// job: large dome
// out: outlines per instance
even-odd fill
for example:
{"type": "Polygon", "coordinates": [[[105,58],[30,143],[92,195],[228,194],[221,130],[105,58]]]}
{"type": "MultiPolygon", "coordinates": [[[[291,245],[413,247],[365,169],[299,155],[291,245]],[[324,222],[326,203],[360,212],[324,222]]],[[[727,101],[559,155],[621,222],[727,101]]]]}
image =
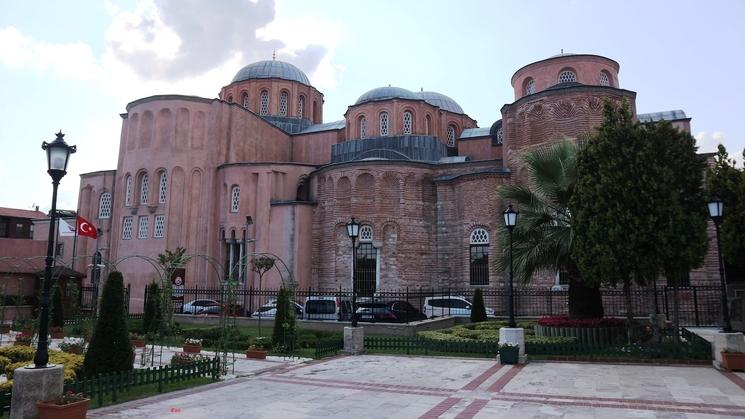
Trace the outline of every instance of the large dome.
{"type": "Polygon", "coordinates": [[[460,114],[464,114],[463,110],[458,103],[451,98],[443,94],[436,92],[427,92],[423,91],[416,94],[428,103],[435,106],[447,111],[460,114]]]}
{"type": "Polygon", "coordinates": [[[411,99],[415,100],[420,99],[416,94],[406,89],[396,87],[392,87],[381,87],[373,89],[361,95],[355,103],[357,105],[368,102],[382,100],[398,98],[403,99],[411,99]]]}
{"type": "Polygon", "coordinates": [[[276,78],[298,82],[306,85],[310,85],[309,78],[299,69],[293,65],[282,61],[272,60],[266,60],[253,63],[244,67],[236,74],[231,83],[252,79],[261,79],[276,78]]]}

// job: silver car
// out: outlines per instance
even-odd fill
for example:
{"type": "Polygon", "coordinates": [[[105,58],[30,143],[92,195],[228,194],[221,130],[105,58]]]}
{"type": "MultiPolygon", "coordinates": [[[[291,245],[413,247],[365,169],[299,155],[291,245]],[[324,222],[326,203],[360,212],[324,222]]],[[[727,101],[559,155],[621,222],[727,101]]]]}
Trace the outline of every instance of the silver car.
{"type": "Polygon", "coordinates": [[[209,299],[197,299],[184,304],[182,307],[182,313],[187,314],[219,314],[221,310],[221,304],[217,301],[209,299]]]}

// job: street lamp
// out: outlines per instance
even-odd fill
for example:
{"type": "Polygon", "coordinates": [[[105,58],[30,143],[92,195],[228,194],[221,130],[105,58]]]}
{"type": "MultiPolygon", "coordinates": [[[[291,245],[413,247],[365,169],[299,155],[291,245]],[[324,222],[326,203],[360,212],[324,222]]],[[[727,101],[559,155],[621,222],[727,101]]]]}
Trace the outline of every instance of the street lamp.
{"type": "Polygon", "coordinates": [[[723,219],[724,203],[717,197],[715,197],[707,204],[710,217],[714,223],[716,232],[719,267],[721,286],[721,297],[723,324],[722,332],[727,333],[732,332],[732,328],[729,315],[726,282],[724,267],[721,251],[720,230],[720,225],[723,219]]]}
{"type": "Polygon", "coordinates": [[[51,213],[49,228],[47,254],[45,261],[45,272],[42,285],[41,314],[39,329],[39,339],[34,359],[34,368],[46,368],[48,361],[48,326],[50,291],[52,272],[56,218],[57,189],[61,178],[65,176],[70,155],[76,152],[76,146],[68,146],[64,140],[64,135],[61,131],[56,134],[56,138],[52,143],[42,142],[42,149],[47,152],[48,174],[52,177],[53,191],[50,215],[51,213]]]}
{"type": "Polygon", "coordinates": [[[352,314],[351,318],[352,320],[352,327],[357,327],[356,302],[357,285],[356,270],[356,243],[359,233],[359,224],[353,216],[350,222],[346,224],[348,234],[352,242],[352,279],[353,285],[352,314]]]}
{"type": "Polygon", "coordinates": [[[514,316],[513,287],[513,253],[512,249],[513,247],[512,232],[518,220],[519,212],[513,210],[512,206],[510,203],[507,210],[503,214],[505,227],[508,229],[510,246],[510,270],[508,294],[508,303],[509,321],[508,326],[511,328],[515,328],[516,324],[514,316]]]}

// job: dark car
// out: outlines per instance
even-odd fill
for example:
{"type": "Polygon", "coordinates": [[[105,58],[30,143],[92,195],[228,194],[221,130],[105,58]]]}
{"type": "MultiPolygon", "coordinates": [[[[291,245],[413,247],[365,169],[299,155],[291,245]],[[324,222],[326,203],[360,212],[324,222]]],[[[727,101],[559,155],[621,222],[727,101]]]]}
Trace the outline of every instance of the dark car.
{"type": "Polygon", "coordinates": [[[382,322],[401,323],[424,320],[427,317],[406,301],[392,301],[390,302],[366,302],[358,303],[357,313],[359,321],[374,322],[382,322]]]}

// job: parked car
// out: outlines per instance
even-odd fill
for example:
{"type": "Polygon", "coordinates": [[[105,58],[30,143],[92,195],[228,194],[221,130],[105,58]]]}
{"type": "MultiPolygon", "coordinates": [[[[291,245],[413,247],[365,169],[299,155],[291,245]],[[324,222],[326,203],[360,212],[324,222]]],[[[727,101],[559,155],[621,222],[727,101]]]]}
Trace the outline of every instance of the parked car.
{"type": "Polygon", "coordinates": [[[427,317],[406,301],[392,301],[388,302],[361,302],[357,304],[357,313],[359,321],[392,322],[401,323],[424,320],[427,317]]]}
{"type": "MultiPolygon", "coordinates": [[[[467,317],[471,315],[472,304],[469,300],[462,296],[441,296],[437,297],[426,297],[423,306],[423,312],[428,318],[444,316],[456,316],[467,317]]],[[[484,308],[488,317],[494,317],[495,313],[493,309],[489,308],[484,308]]]]}
{"type": "MultiPolygon", "coordinates": [[[[265,304],[257,309],[252,315],[254,317],[276,317],[276,300],[271,300],[265,304]]],[[[295,310],[297,318],[302,318],[303,314],[303,307],[299,304],[293,301],[292,304],[295,310]]]]}
{"type": "Polygon", "coordinates": [[[221,310],[221,304],[215,300],[205,299],[197,299],[184,304],[182,308],[182,313],[187,314],[219,314],[221,310]]]}
{"type": "Polygon", "coordinates": [[[335,296],[312,296],[306,298],[303,310],[304,318],[310,320],[349,320],[351,317],[351,301],[347,300],[343,300],[335,296]]]}

